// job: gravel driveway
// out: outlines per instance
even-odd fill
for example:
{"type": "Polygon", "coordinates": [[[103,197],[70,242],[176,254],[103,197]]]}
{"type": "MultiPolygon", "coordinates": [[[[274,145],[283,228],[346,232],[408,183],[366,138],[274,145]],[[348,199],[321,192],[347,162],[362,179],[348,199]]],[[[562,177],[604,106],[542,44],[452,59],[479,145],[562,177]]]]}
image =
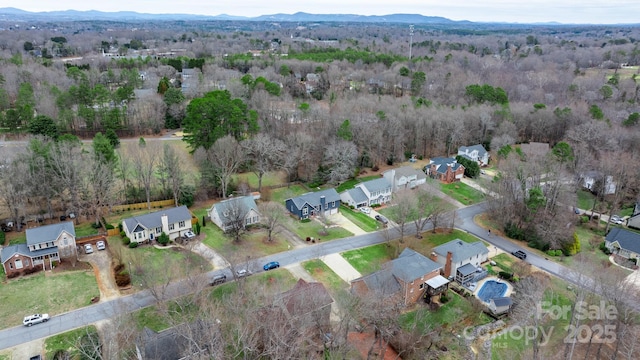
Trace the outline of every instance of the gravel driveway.
{"type": "Polygon", "coordinates": [[[100,291],[100,301],[106,301],[121,296],[112,273],[111,261],[111,257],[108,245],[107,244],[107,249],[98,251],[94,248],[94,252],[91,254],[79,254],[79,260],[88,262],[92,265],[100,291]]]}

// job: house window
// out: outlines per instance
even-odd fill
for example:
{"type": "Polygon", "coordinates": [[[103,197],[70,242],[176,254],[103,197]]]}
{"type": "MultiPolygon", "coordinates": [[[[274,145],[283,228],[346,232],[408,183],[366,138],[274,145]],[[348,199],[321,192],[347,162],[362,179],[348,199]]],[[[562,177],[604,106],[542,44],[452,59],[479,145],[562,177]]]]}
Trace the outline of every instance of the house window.
{"type": "Polygon", "coordinates": [[[156,230],[156,234],[158,234],[162,232],[162,228],[161,227],[157,227],[156,230]]]}
{"type": "Polygon", "coordinates": [[[179,223],[179,227],[181,227],[181,228],[185,226],[185,221],[180,221],[179,223]]]}
{"type": "Polygon", "coordinates": [[[169,227],[169,231],[175,230],[174,229],[174,224],[170,224],[169,227]]]}
{"type": "Polygon", "coordinates": [[[30,262],[29,263],[29,259],[25,259],[24,261],[24,265],[27,266],[29,266],[30,262]]]}
{"type": "Polygon", "coordinates": [[[308,208],[306,207],[305,206],[302,210],[302,215],[307,215],[308,213],[308,208]]]}
{"type": "Polygon", "coordinates": [[[424,283],[421,283],[419,287],[421,289],[425,288],[424,287],[424,283]]]}

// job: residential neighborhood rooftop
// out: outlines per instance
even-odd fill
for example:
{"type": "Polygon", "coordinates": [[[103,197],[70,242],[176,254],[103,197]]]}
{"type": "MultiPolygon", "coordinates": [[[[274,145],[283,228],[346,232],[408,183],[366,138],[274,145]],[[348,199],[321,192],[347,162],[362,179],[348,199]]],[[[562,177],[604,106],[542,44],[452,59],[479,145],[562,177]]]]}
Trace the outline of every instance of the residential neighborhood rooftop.
{"type": "Polygon", "coordinates": [[[470,258],[476,255],[484,254],[488,254],[489,251],[483,243],[479,241],[472,243],[465,242],[459,239],[455,239],[446,243],[433,248],[433,252],[440,256],[446,257],[448,252],[452,252],[452,261],[457,263],[470,258]]]}
{"type": "Polygon", "coordinates": [[[74,225],[72,221],[58,223],[31,228],[26,229],[25,233],[26,235],[27,245],[32,245],[45,242],[52,242],[57,239],[61,232],[65,231],[75,237],[75,229],[74,225]]]}

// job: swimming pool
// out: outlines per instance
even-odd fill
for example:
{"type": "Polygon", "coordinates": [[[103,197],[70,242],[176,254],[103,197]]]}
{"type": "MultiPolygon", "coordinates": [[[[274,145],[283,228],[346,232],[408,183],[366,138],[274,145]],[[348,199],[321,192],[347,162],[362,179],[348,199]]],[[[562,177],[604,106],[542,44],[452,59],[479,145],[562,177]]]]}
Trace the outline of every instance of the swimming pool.
{"type": "Polygon", "coordinates": [[[504,296],[509,286],[505,283],[494,280],[488,280],[484,282],[484,283],[477,293],[477,297],[484,302],[487,303],[492,299],[502,297],[504,296]]]}

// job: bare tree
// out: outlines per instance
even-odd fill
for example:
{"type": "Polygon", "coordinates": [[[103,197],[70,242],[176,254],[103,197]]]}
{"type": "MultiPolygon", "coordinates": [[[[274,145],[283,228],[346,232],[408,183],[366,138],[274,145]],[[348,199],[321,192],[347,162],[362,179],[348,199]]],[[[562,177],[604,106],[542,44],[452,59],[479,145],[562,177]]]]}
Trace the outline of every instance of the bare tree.
{"type": "Polygon", "coordinates": [[[240,166],[244,161],[244,157],[242,148],[235,138],[231,136],[226,136],[217,140],[208,150],[200,149],[196,150],[196,156],[199,160],[200,166],[212,172],[212,177],[219,182],[220,190],[220,194],[225,199],[228,194],[228,188],[233,176],[238,170],[240,166]]]}
{"type": "Polygon", "coordinates": [[[23,161],[13,161],[12,163],[5,165],[0,173],[0,198],[10,211],[11,217],[18,231],[21,231],[21,216],[24,216],[26,208],[26,201],[29,196],[29,191],[28,182],[26,178],[29,174],[28,163],[23,161]]]}
{"type": "Polygon", "coordinates": [[[134,171],[134,175],[140,185],[144,190],[148,209],[151,209],[151,191],[155,181],[155,176],[156,166],[159,160],[160,151],[158,142],[155,141],[147,142],[141,137],[140,140],[137,144],[129,144],[127,151],[132,159],[132,167],[134,171]]]}
{"type": "Polygon", "coordinates": [[[72,210],[76,213],[76,222],[79,222],[80,213],[82,206],[80,197],[82,180],[86,164],[82,152],[82,144],[78,141],[74,140],[70,140],[56,143],[51,152],[50,162],[54,181],[59,181],[60,196],[68,195],[72,210]]]}
{"type": "Polygon", "coordinates": [[[286,145],[281,141],[263,133],[260,133],[254,137],[246,140],[241,144],[243,147],[247,156],[251,168],[258,178],[258,191],[261,191],[263,175],[272,170],[283,167],[286,150],[286,145]]]}
{"type": "Polygon", "coordinates": [[[353,175],[355,167],[357,154],[358,154],[356,146],[352,142],[342,141],[335,141],[327,147],[324,159],[324,164],[329,168],[328,181],[334,184],[339,183],[347,179],[353,175]]]}
{"type": "MultiPolygon", "coordinates": [[[[514,317],[524,324],[539,330],[545,319],[543,315],[536,312],[532,312],[531,309],[540,309],[540,305],[545,291],[549,285],[549,276],[541,273],[533,273],[533,274],[520,280],[516,285],[516,291],[514,297],[515,306],[512,313],[514,317]]],[[[537,359],[541,358],[540,350],[541,334],[538,333],[532,341],[532,353],[530,358],[537,359]]]]}
{"type": "Polygon", "coordinates": [[[181,190],[184,183],[184,173],[180,156],[178,154],[170,144],[165,143],[163,147],[163,156],[160,160],[158,171],[165,180],[167,185],[173,196],[175,206],[179,205],[181,190]]]}
{"type": "Polygon", "coordinates": [[[258,207],[260,214],[261,220],[266,226],[268,237],[268,241],[271,242],[272,240],[272,236],[278,232],[281,225],[288,215],[286,214],[286,210],[281,204],[274,202],[268,201],[270,202],[263,202],[258,205],[258,207]]]}

